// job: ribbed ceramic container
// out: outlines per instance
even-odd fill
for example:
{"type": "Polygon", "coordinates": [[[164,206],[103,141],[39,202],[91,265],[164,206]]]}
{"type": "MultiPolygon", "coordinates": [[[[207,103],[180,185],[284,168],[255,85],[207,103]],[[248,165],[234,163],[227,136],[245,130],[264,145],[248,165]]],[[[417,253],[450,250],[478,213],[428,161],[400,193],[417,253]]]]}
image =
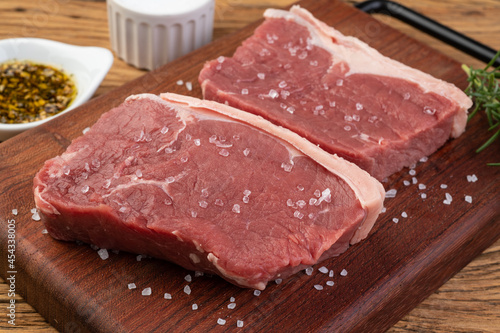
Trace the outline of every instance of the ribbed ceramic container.
{"type": "Polygon", "coordinates": [[[212,38],[214,11],[214,0],[107,0],[110,37],[112,48],[119,58],[138,68],[151,70],[161,66],[210,42],[212,38]]]}

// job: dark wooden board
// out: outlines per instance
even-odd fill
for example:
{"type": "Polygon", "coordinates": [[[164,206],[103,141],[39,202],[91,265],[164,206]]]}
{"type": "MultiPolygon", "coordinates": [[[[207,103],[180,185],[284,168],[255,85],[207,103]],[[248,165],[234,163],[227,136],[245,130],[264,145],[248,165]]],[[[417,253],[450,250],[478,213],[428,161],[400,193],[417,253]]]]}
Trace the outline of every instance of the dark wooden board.
{"type": "MultiPolygon", "coordinates": [[[[220,55],[231,55],[239,44],[253,32],[258,22],[237,33],[221,40],[91,101],[76,110],[0,144],[0,211],[1,275],[5,280],[10,274],[7,259],[8,221],[16,220],[16,259],[15,263],[16,290],[59,330],[71,332],[97,331],[101,332],[160,331],[164,332],[207,331],[263,331],[276,332],[305,331],[384,331],[393,324],[500,237],[499,168],[485,166],[499,157],[497,145],[478,155],[474,151],[487,137],[485,119],[478,117],[472,120],[465,134],[458,139],[450,141],[424,163],[419,163],[415,169],[418,182],[426,185],[426,190],[419,190],[416,185],[404,186],[403,181],[413,179],[406,169],[394,175],[383,185],[388,189],[398,189],[397,197],[386,199],[387,211],[381,215],[369,237],[363,242],[350,248],[345,254],[317,265],[311,277],[301,272],[278,285],[273,283],[258,297],[252,291],[235,287],[217,277],[200,277],[172,264],[149,258],[137,261],[135,255],[124,253],[110,253],[110,258],[104,261],[87,245],[59,242],[42,233],[43,225],[33,220],[30,210],[34,207],[32,191],[32,178],[46,160],[64,151],[68,144],[96,121],[101,114],[120,103],[130,94],[147,92],[158,93],[168,91],[201,97],[197,76],[204,62],[220,55]],[[335,275],[332,279],[317,270],[322,265],[334,270],[335,275]],[[193,82],[192,92],[175,83],[179,80],[193,82]],[[442,204],[447,192],[454,197],[451,205],[442,204]],[[152,288],[152,296],[142,296],[141,291],[148,286],[152,288]],[[235,297],[236,309],[227,308],[231,297],[235,297]],[[467,175],[477,175],[477,182],[467,182],[467,175]],[[463,200],[465,195],[472,195],[472,205],[463,200]],[[138,289],[128,290],[127,283],[135,283],[138,289]],[[191,273],[193,282],[185,282],[184,277],[191,273]],[[183,290],[187,284],[192,290],[188,296],[183,290]],[[172,294],[172,300],[164,300],[164,293],[172,294]],[[332,288],[324,283],[329,280],[336,282],[332,288]],[[217,324],[219,318],[226,320],[225,326],[217,324]],[[243,328],[237,328],[238,319],[244,322],[243,328]],[[347,269],[347,276],[339,276],[342,269],[347,269]],[[314,285],[323,285],[324,290],[315,290],[314,285]],[[403,211],[409,215],[406,219],[400,215],[403,211]],[[428,194],[425,200],[420,197],[420,193],[428,194]],[[440,184],[447,184],[449,188],[441,189],[440,184]],[[198,310],[192,310],[192,304],[197,304],[198,310]]],[[[305,0],[300,3],[322,20],[345,33],[359,37],[385,54],[464,88],[465,77],[458,63],[341,2],[331,1],[305,0]]]]}

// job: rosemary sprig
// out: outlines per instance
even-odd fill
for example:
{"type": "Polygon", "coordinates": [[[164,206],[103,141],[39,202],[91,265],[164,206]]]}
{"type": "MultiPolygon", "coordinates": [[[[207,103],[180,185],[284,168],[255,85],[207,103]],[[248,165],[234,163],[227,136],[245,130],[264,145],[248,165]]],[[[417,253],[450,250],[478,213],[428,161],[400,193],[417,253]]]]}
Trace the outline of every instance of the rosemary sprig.
{"type": "MultiPolygon", "coordinates": [[[[494,62],[500,57],[500,50],[484,69],[474,69],[466,65],[462,65],[462,69],[467,73],[469,85],[464,92],[475,101],[475,109],[469,114],[468,121],[480,110],[484,110],[486,114],[489,125],[488,131],[494,131],[494,134],[482,145],[476,150],[477,154],[489,146],[497,139],[500,137],[500,87],[499,83],[500,75],[500,67],[493,67],[494,62]]],[[[500,166],[500,163],[490,163],[487,165],[493,165],[500,166]]]]}

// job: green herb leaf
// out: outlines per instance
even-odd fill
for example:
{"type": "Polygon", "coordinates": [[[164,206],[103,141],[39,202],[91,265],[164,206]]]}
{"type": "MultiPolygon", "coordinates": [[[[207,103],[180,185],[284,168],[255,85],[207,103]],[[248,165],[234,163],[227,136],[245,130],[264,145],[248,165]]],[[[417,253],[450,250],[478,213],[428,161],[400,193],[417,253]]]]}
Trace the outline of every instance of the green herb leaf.
{"type": "MultiPolygon", "coordinates": [[[[484,69],[474,69],[466,65],[462,65],[462,69],[467,73],[469,85],[464,92],[475,102],[475,109],[469,114],[468,121],[477,114],[479,110],[484,110],[489,124],[489,128],[488,131],[496,130],[494,134],[480,147],[475,151],[478,153],[484,150],[500,137],[500,129],[496,129],[500,126],[500,87],[499,83],[500,73],[500,67],[493,67],[494,62],[500,57],[500,50],[484,69]]],[[[500,165],[500,163],[490,163],[487,165],[500,165]]]]}

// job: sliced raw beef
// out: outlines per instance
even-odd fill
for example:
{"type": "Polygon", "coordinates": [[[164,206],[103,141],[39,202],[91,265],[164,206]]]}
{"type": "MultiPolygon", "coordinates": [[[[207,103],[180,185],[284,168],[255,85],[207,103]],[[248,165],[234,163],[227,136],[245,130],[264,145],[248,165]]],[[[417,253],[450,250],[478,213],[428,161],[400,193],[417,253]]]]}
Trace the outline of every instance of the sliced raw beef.
{"type": "Polygon", "coordinates": [[[55,239],[70,241],[78,240],[109,249],[116,249],[148,255],[174,262],[188,269],[212,272],[237,285],[263,290],[269,280],[290,275],[305,267],[343,252],[352,244],[366,237],[381,210],[384,194],[381,184],[367,173],[351,163],[327,153],[291,131],[278,127],[259,117],[217,103],[171,94],[159,96],[145,94],[130,97],[121,105],[104,114],[86,134],[74,140],[63,154],[47,161],[34,180],[35,201],[48,231],[55,239]]]}
{"type": "Polygon", "coordinates": [[[256,29],[255,33],[240,46],[231,58],[220,57],[206,64],[199,77],[205,98],[225,103],[249,112],[260,115],[276,124],[287,127],[331,153],[336,154],[353,162],[380,180],[432,153],[445,143],[450,136],[457,137],[465,130],[467,109],[471,106],[471,101],[463,92],[453,85],[383,56],[377,51],[354,37],[347,37],[316,19],[306,10],[296,6],[289,11],[271,9],[266,11],[264,23],[256,29]]]}

